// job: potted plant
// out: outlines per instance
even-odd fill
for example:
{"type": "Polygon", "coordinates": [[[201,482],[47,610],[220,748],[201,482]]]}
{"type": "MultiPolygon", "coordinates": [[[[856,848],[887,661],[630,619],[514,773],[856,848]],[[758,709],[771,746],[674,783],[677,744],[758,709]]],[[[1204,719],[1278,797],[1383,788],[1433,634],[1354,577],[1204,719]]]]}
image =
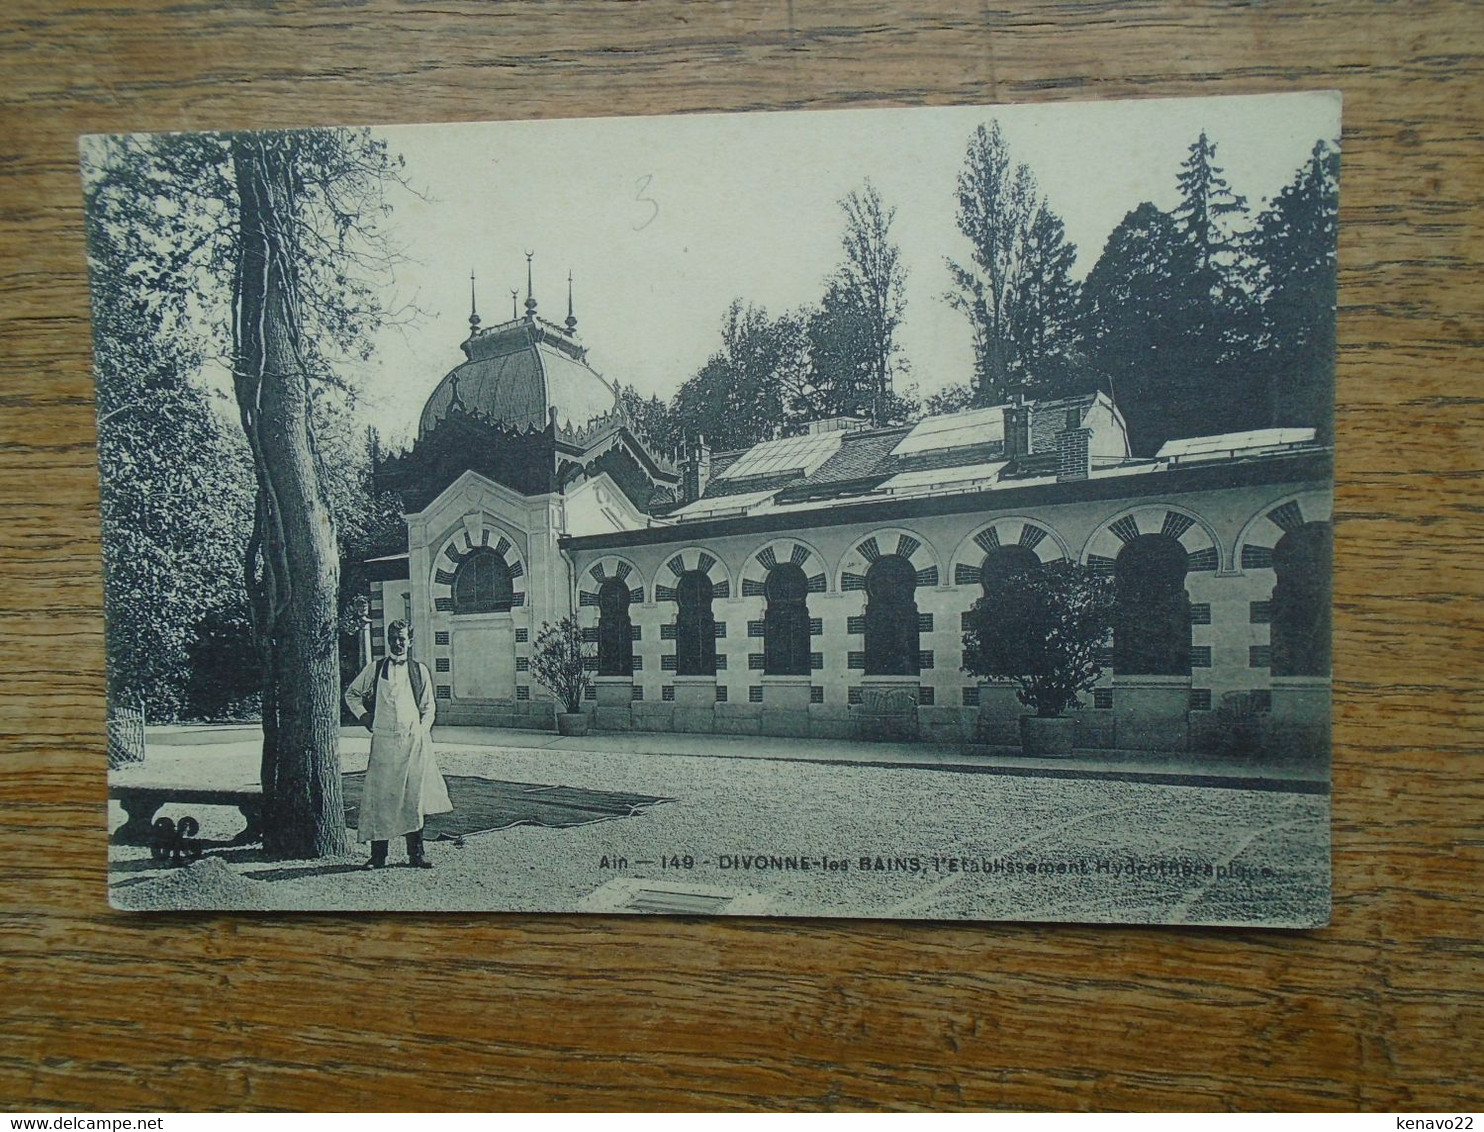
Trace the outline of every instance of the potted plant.
{"type": "Polygon", "coordinates": [[[575,616],[569,615],[555,624],[544,622],[536,637],[530,660],[530,670],[533,678],[553,694],[562,708],[556,715],[559,734],[566,736],[586,735],[588,718],[581,710],[584,694],[591,682],[590,672],[596,663],[596,645],[583,640],[582,630],[575,616]]]}
{"type": "Polygon", "coordinates": [[[1080,707],[1079,693],[1089,690],[1103,672],[1098,655],[1112,627],[1114,595],[1111,580],[1073,562],[1063,561],[1014,568],[997,581],[995,592],[977,601],[965,620],[963,671],[980,677],[1014,681],[1018,700],[1035,713],[1020,717],[1022,748],[1027,755],[1068,756],[1072,750],[1076,721],[1062,714],[1069,708],[1080,707]]]}

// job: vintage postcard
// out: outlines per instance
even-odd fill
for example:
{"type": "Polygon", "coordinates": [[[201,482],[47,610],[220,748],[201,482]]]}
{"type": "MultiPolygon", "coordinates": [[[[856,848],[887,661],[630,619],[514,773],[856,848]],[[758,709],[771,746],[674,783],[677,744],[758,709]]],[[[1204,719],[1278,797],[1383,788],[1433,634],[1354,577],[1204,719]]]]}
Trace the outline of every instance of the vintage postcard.
{"type": "Polygon", "coordinates": [[[109,674],[109,899],[117,909],[454,910],[983,919],[1313,927],[1329,920],[1331,513],[1340,96],[1317,93],[1228,98],[99,137],[82,139],[95,342],[109,674]]]}

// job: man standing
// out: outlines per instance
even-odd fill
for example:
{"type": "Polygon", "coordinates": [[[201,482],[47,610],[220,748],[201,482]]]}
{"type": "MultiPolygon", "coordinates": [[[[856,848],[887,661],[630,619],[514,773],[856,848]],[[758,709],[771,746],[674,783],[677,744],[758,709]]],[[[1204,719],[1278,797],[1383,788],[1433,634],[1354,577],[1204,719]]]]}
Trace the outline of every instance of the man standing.
{"type": "Polygon", "coordinates": [[[390,837],[405,835],[409,866],[429,869],[433,865],[425,856],[422,835],[425,815],[452,810],[445,783],[437,767],[430,733],[435,713],[432,681],[427,667],[407,656],[413,632],[407,621],[395,620],[387,628],[388,657],[368,664],[347,690],[344,701],[373,735],[359,816],[358,840],[372,842],[371,858],[364,867],[372,870],[386,867],[390,837]]]}

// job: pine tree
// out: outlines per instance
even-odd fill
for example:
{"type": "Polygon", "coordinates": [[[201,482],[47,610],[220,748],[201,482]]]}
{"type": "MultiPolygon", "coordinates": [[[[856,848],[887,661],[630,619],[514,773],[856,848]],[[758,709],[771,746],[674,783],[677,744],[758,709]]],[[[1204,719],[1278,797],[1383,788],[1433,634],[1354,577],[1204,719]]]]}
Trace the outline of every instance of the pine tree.
{"type": "Polygon", "coordinates": [[[1176,335],[1168,346],[1180,359],[1180,371],[1169,393],[1176,402],[1176,435],[1226,432],[1268,425],[1266,372],[1256,350],[1256,307],[1250,283],[1251,267],[1245,251],[1246,199],[1232,191],[1215,159],[1217,147],[1202,130],[1176,177],[1182,199],[1173,214],[1184,245],[1175,275],[1174,308],[1179,321],[1176,335]]]}
{"type": "Polygon", "coordinates": [[[1332,432],[1336,302],[1339,151],[1323,139],[1315,143],[1308,161],[1258,218],[1249,246],[1255,258],[1264,337],[1262,346],[1271,368],[1273,424],[1315,427],[1323,438],[1332,432]]]}
{"type": "Polygon", "coordinates": [[[1037,396],[1050,398],[1077,392],[1085,380],[1079,365],[1079,334],[1076,312],[1080,287],[1071,274],[1076,258],[1076,247],[1065,240],[1065,225],[1043,198],[1027,233],[1019,298],[1012,321],[1012,335],[1015,345],[1014,371],[1022,387],[1037,396]]]}
{"type": "Polygon", "coordinates": [[[1147,201],[1128,213],[1110,235],[1100,256],[1084,282],[1080,295],[1079,319],[1089,359],[1089,369],[1099,388],[1110,394],[1122,410],[1129,427],[1131,445],[1136,453],[1151,454],[1174,432],[1176,413],[1168,392],[1180,381],[1181,355],[1169,347],[1180,339],[1183,323],[1176,307],[1177,271],[1188,265],[1175,219],[1147,201]]]}
{"type": "Polygon", "coordinates": [[[1196,141],[1189,148],[1189,155],[1176,176],[1182,200],[1174,211],[1177,226],[1189,244],[1195,257],[1195,269],[1202,281],[1216,288],[1223,280],[1224,270],[1232,266],[1238,242],[1229,218],[1241,218],[1246,216],[1246,198],[1234,193],[1223,176],[1223,169],[1215,165],[1216,147],[1203,130],[1196,141]]]}

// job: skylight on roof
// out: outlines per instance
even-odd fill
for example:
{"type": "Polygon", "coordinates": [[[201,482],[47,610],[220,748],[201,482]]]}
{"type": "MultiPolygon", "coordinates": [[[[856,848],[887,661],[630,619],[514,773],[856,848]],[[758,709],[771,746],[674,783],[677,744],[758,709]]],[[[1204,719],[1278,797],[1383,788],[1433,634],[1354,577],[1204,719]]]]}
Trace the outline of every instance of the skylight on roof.
{"type": "Polygon", "coordinates": [[[718,479],[736,480],[793,471],[805,476],[818,469],[838,450],[845,434],[839,431],[820,434],[791,437],[761,442],[751,448],[718,475],[718,479]]]}
{"type": "Polygon", "coordinates": [[[945,489],[961,491],[978,484],[988,485],[998,480],[1000,471],[1008,465],[1004,460],[956,467],[926,470],[910,471],[897,474],[881,484],[878,490],[895,493],[914,492],[940,487],[945,489]]]}
{"type": "Polygon", "coordinates": [[[1314,428],[1274,428],[1166,441],[1156,454],[1157,459],[1170,459],[1211,456],[1315,441],[1316,432],[1314,428]]]}
{"type": "Polygon", "coordinates": [[[946,449],[1003,441],[1004,437],[1003,407],[992,407],[927,418],[918,423],[891,452],[892,456],[905,456],[946,449]]]}
{"type": "Polygon", "coordinates": [[[772,497],[778,489],[774,488],[763,491],[722,496],[706,497],[693,501],[670,513],[669,519],[696,519],[722,515],[744,514],[764,506],[772,497]]]}

